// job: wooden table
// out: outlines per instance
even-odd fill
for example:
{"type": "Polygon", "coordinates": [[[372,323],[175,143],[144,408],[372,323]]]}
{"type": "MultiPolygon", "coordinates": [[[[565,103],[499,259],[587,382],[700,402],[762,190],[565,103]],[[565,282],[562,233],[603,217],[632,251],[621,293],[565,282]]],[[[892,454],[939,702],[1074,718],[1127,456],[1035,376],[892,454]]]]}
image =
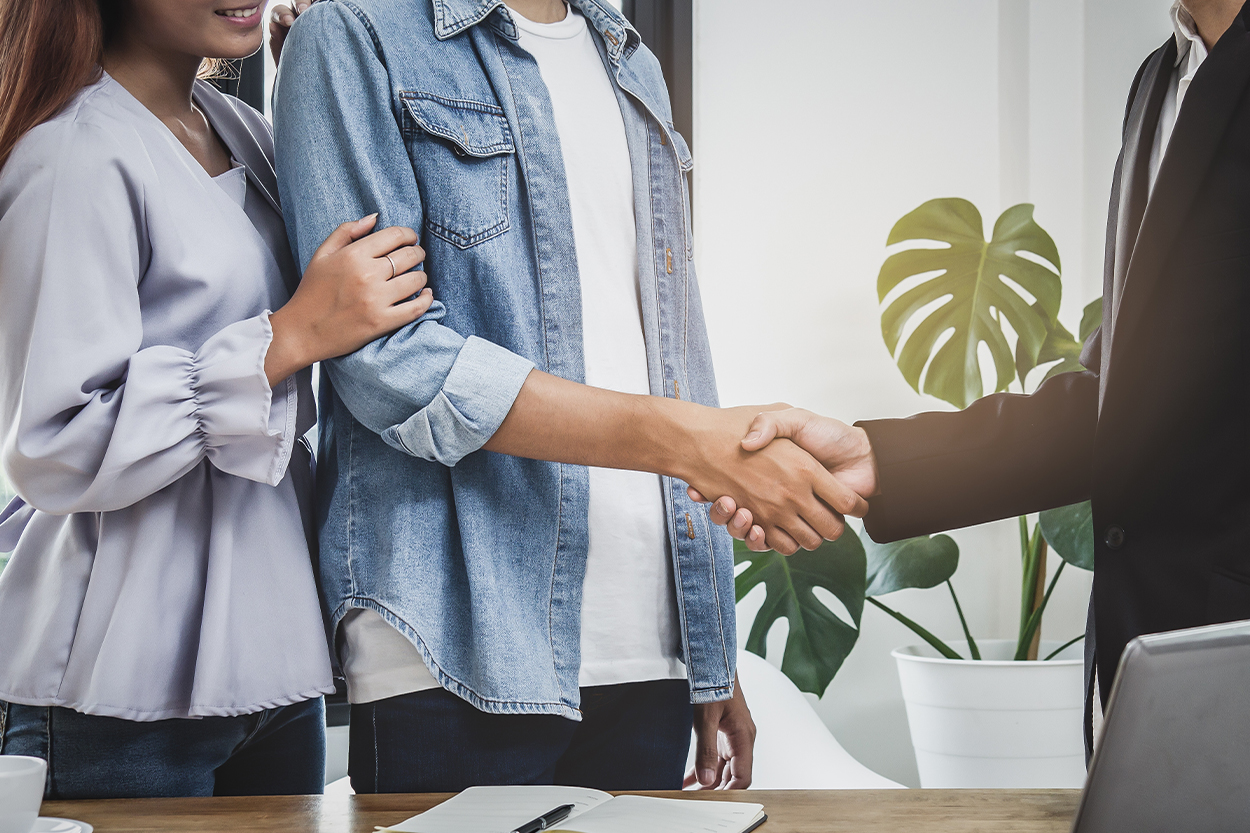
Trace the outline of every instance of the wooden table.
{"type": "MultiPolygon", "coordinates": [[[[890,791],[760,791],[697,793],[643,793],[658,796],[759,802],[763,804],[770,820],[759,833],[903,833],[1068,833],[1079,798],[1079,791],[1057,790],[898,790],[890,791]]],[[[44,802],[41,815],[72,818],[93,824],[97,833],[181,833],[232,833],[262,831],[269,833],[372,833],[375,826],[395,824],[449,797],[441,794],[363,796],[155,799],[61,802],[44,802]]]]}

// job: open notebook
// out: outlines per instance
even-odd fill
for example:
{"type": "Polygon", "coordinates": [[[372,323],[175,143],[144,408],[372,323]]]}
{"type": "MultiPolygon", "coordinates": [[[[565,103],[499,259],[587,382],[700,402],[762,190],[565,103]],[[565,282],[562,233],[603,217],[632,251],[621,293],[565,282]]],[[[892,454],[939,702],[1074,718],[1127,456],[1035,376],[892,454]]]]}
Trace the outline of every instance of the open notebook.
{"type": "Polygon", "coordinates": [[[638,796],[614,796],[597,790],[556,786],[495,786],[469,788],[430,810],[384,830],[399,833],[507,833],[561,805],[574,804],[572,815],[546,832],[595,833],[745,833],[759,826],[766,818],[760,804],[730,801],[669,799],[638,796]]]}

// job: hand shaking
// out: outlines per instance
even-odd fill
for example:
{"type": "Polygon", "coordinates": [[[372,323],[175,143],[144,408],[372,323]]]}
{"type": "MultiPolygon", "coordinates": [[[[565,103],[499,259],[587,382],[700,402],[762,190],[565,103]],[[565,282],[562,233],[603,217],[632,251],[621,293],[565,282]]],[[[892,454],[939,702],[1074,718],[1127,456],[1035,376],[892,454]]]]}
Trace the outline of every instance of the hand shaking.
{"type": "MultiPolygon", "coordinates": [[[[875,458],[867,434],[861,429],[800,408],[760,412],[751,423],[741,444],[744,451],[753,452],[763,449],[777,440],[790,441],[810,454],[843,486],[853,491],[865,501],[878,492],[878,476],[875,458]]],[[[716,500],[709,511],[713,522],[725,526],[734,538],[744,541],[750,550],[758,552],[772,549],[789,556],[798,550],[793,539],[771,532],[755,522],[755,517],[749,508],[739,506],[732,496],[725,495],[716,500]]],[[[692,500],[708,502],[704,495],[693,488],[689,489],[692,500]]],[[[858,517],[863,514],[846,513],[858,517]]]]}

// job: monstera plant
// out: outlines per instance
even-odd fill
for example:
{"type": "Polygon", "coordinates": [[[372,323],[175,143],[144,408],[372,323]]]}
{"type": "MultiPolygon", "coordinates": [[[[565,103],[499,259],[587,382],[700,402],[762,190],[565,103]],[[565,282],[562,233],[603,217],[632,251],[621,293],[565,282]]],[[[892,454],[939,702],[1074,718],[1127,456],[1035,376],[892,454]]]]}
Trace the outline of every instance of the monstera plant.
{"type": "MultiPolygon", "coordinates": [[[[886,259],[878,278],[882,333],[887,347],[911,387],[962,409],[984,395],[984,376],[994,378],[994,392],[1032,389],[1055,374],[1080,370],[1081,343],[1101,322],[1101,300],[1086,306],[1076,336],[1058,321],[1062,289],[1060,256],[1052,239],[1033,219],[1033,205],[1016,205],[1000,215],[987,241],[979,211],[965,199],[938,199],[926,203],[896,222],[886,245],[901,247],[886,259]],[[990,374],[983,374],[981,344],[988,346],[990,374]]],[[[738,600],[760,584],[766,588],[765,600],[753,623],[745,647],[763,657],[768,631],[782,617],[790,625],[780,668],[803,690],[821,695],[856,644],[865,603],[879,608],[912,630],[945,658],[982,658],[951,580],[960,559],[957,543],[944,534],[881,545],[850,533],[815,550],[786,558],[773,552],[753,553],[739,543],[736,548],[738,600]],[[932,588],[946,586],[962,626],[967,657],[879,598],[905,588],[932,588]],[[835,614],[824,594],[840,601],[846,616],[835,614]]],[[[1037,660],[1042,616],[1065,566],[1093,569],[1093,527],[1088,502],[1041,513],[1036,524],[1019,518],[1023,576],[1016,660],[1037,660]],[[1046,582],[1048,549],[1063,559],[1050,582],[1046,582]]],[[[1083,637],[1078,636],[1044,658],[1048,659],[1083,637]]]]}

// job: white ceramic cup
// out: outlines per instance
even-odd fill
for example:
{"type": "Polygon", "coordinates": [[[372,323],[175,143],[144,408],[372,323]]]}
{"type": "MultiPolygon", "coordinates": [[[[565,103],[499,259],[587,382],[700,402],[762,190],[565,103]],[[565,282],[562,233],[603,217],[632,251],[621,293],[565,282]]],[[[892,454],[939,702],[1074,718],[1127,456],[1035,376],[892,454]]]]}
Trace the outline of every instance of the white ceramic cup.
{"type": "Polygon", "coordinates": [[[0,755],[0,833],[29,833],[35,826],[44,793],[47,762],[40,758],[14,755],[0,755]]]}

